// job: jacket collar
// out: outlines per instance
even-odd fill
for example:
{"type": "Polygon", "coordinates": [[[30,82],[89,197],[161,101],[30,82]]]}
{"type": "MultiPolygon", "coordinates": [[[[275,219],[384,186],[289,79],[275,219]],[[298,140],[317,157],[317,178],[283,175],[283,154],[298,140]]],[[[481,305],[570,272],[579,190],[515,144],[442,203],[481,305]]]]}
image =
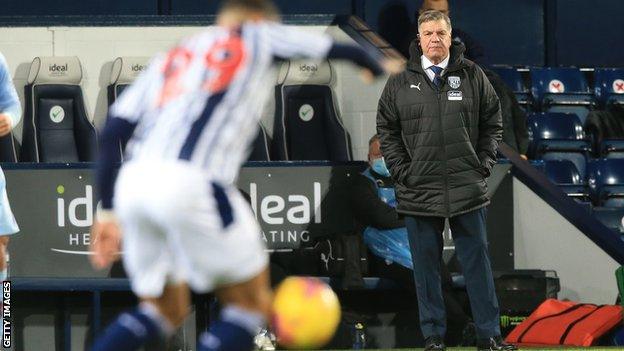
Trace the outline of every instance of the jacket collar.
{"type": "MultiPolygon", "coordinates": [[[[423,68],[425,70],[430,67],[434,65],[426,56],[422,55],[421,56],[421,65],[423,68]]],[[[446,58],[436,65],[437,66],[443,69],[447,69],[450,58],[448,57],[446,58]]]]}
{"type": "MultiPolygon", "coordinates": [[[[449,63],[446,72],[450,72],[458,70],[468,66],[468,64],[463,55],[465,51],[465,47],[463,43],[455,41],[453,40],[450,48],[449,63]]],[[[422,53],[417,38],[410,43],[410,58],[407,64],[407,69],[418,73],[425,74],[425,73],[422,67],[421,58],[422,53]]]]}

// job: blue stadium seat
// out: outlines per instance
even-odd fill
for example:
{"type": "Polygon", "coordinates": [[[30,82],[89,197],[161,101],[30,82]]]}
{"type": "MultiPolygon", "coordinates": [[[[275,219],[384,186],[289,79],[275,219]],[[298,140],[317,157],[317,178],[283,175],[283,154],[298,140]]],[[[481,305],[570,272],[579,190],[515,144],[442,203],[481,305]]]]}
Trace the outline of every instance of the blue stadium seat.
{"type": "Polygon", "coordinates": [[[25,87],[25,107],[22,146],[20,156],[20,161],[27,162],[83,162],[94,161],[96,148],[96,131],[85,110],[83,95],[80,83],[82,79],[82,67],[77,57],[36,57],[31,64],[27,85],[25,87]]]}
{"type": "Polygon", "coordinates": [[[544,162],[544,171],[547,177],[568,195],[578,201],[583,202],[589,201],[589,194],[585,184],[578,171],[574,163],[568,160],[550,160],[544,162]]]}
{"type": "Polygon", "coordinates": [[[624,139],[606,139],[601,142],[600,149],[600,153],[603,157],[608,158],[620,158],[624,159],[624,139]]]}
{"type": "Polygon", "coordinates": [[[595,95],[604,106],[612,104],[624,104],[624,68],[597,68],[594,75],[595,87],[595,95]]]}
{"type": "Polygon", "coordinates": [[[274,160],[315,160],[348,161],[352,159],[350,138],[342,124],[335,107],[333,95],[330,85],[332,78],[332,69],[328,61],[322,63],[298,61],[284,63],[281,68],[275,93],[276,97],[275,115],[273,133],[273,150],[275,154],[274,160]]]}
{"type": "Polygon", "coordinates": [[[606,207],[594,207],[592,212],[594,217],[602,223],[609,228],[613,230],[621,235],[624,234],[624,227],[622,221],[624,214],[624,208],[606,207]]]}
{"type": "Polygon", "coordinates": [[[533,103],[533,99],[530,91],[526,85],[520,72],[515,68],[507,66],[494,66],[490,68],[498,74],[514,93],[521,107],[526,111],[530,111],[533,103]]]}
{"type": "Polygon", "coordinates": [[[563,112],[576,113],[583,125],[588,112],[593,109],[596,103],[593,93],[589,88],[583,72],[576,68],[532,68],[530,72],[532,83],[532,89],[533,95],[543,112],[563,112]]]}
{"type": "Polygon", "coordinates": [[[530,115],[527,120],[530,144],[529,145],[528,156],[533,159],[554,160],[568,160],[574,163],[583,181],[585,178],[585,166],[591,150],[590,142],[585,138],[582,126],[577,116],[573,114],[559,113],[540,113],[530,115]]]}
{"type": "Polygon", "coordinates": [[[624,207],[624,159],[600,159],[588,163],[588,182],[592,198],[597,206],[612,207],[624,207]]]}

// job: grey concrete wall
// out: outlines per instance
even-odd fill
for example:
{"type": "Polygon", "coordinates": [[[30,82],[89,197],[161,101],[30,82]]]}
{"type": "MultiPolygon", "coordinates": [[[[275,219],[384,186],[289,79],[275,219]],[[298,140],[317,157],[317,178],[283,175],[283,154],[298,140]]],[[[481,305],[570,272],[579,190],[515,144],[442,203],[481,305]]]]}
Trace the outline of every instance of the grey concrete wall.
{"type": "Polygon", "coordinates": [[[514,178],[514,227],[515,269],[534,269],[555,270],[560,278],[561,290],[559,298],[588,303],[603,304],[615,304],[618,292],[614,272],[619,266],[614,260],[599,248],[588,238],[522,183],[514,178]]]}

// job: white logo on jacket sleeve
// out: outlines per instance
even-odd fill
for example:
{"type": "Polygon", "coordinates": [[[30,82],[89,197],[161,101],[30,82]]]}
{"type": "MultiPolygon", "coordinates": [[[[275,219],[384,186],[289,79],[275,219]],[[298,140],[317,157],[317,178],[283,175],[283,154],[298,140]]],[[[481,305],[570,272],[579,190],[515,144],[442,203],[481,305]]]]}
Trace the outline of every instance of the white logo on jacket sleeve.
{"type": "Polygon", "coordinates": [[[460,77],[456,76],[449,76],[447,80],[449,85],[452,89],[458,89],[461,84],[461,80],[460,77]]]}

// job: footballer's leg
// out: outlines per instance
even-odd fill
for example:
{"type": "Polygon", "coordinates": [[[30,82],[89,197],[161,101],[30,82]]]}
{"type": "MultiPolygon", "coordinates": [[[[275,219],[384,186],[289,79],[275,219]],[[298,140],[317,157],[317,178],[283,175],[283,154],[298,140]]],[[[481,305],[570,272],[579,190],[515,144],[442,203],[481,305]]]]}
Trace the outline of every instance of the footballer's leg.
{"type": "Polygon", "coordinates": [[[244,282],[220,287],[215,290],[215,294],[223,306],[219,319],[211,325],[210,329],[201,336],[198,347],[198,351],[215,351],[219,350],[238,351],[248,351],[253,349],[253,339],[259,329],[265,326],[270,317],[270,313],[272,297],[268,269],[268,267],[256,276],[244,282]]]}
{"type": "MultiPolygon", "coordinates": [[[[140,303],[136,308],[126,311],[110,324],[102,335],[94,341],[93,351],[113,350],[118,351],[128,351],[137,350],[148,341],[157,340],[164,341],[171,336],[188,311],[189,293],[187,285],[179,282],[187,281],[176,275],[173,251],[170,247],[166,229],[160,222],[161,214],[155,210],[154,206],[163,203],[153,199],[155,185],[143,179],[141,171],[132,168],[119,175],[116,209],[120,224],[125,232],[122,241],[124,266],[130,279],[133,292],[139,297],[140,303]]],[[[106,238],[106,228],[96,224],[93,229],[95,239],[93,244],[96,248],[104,244],[96,244],[106,238]]],[[[157,179],[151,179],[157,183],[157,179]]],[[[110,235],[116,231],[110,231],[110,235]]]]}
{"type": "Polygon", "coordinates": [[[167,340],[182,323],[189,311],[190,297],[189,289],[185,283],[169,284],[165,286],[160,297],[139,298],[141,302],[137,308],[126,312],[120,315],[95,342],[92,351],[112,350],[119,351],[132,351],[138,349],[149,340],[167,340]]]}
{"type": "Polygon", "coordinates": [[[220,302],[225,305],[236,305],[243,309],[261,313],[267,321],[270,318],[271,312],[272,291],[270,285],[269,271],[267,266],[267,268],[254,277],[247,281],[241,283],[220,287],[215,290],[215,293],[220,302]]]}
{"type": "MultiPolygon", "coordinates": [[[[194,193],[203,186],[208,185],[204,190],[206,196],[201,198],[171,220],[175,224],[169,237],[170,246],[177,254],[173,256],[176,260],[176,271],[183,272],[192,290],[199,293],[213,291],[222,305],[220,316],[199,339],[198,350],[251,351],[254,344],[253,339],[260,329],[265,326],[269,317],[272,296],[268,270],[268,256],[259,226],[250,207],[237,189],[229,186],[223,187],[218,184],[204,182],[181,193],[194,193]]],[[[185,182],[191,186],[194,182],[185,182]]]]}
{"type": "Polygon", "coordinates": [[[141,298],[141,305],[147,305],[154,306],[159,314],[157,317],[162,327],[163,334],[172,334],[177,328],[181,326],[188,314],[190,309],[190,292],[186,283],[178,283],[176,284],[169,284],[165,286],[163,293],[160,297],[154,298],[141,298]]]}

